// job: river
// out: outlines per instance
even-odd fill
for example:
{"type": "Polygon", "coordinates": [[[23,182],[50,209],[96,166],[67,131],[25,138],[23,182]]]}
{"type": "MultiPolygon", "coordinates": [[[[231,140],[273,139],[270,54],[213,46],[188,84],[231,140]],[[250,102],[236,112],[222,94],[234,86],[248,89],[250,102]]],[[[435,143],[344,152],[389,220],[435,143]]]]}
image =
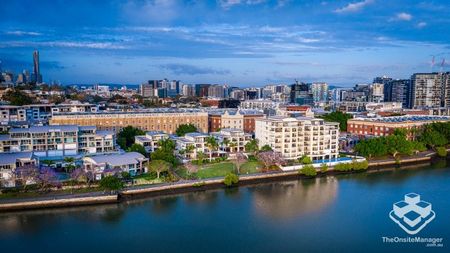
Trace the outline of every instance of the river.
{"type": "Polygon", "coordinates": [[[0,252],[75,252],[79,253],[94,252],[278,252],[450,252],[450,167],[444,160],[432,164],[392,170],[374,171],[355,174],[261,184],[237,188],[223,189],[161,197],[127,201],[120,204],[30,211],[0,214],[0,252]],[[441,238],[443,247],[428,247],[423,243],[384,243],[381,237],[408,237],[406,233],[388,217],[394,203],[402,200],[404,195],[411,192],[419,193],[423,200],[431,203],[436,217],[415,236],[441,238]]]}

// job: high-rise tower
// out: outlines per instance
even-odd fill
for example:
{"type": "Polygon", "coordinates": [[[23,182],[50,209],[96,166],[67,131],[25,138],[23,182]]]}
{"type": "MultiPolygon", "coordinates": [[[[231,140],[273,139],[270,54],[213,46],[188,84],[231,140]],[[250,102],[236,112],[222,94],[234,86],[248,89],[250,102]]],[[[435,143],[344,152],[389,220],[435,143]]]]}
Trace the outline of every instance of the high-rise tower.
{"type": "Polygon", "coordinates": [[[33,71],[32,80],[37,83],[42,83],[42,76],[40,73],[39,55],[39,51],[37,50],[36,49],[33,53],[33,71]]]}

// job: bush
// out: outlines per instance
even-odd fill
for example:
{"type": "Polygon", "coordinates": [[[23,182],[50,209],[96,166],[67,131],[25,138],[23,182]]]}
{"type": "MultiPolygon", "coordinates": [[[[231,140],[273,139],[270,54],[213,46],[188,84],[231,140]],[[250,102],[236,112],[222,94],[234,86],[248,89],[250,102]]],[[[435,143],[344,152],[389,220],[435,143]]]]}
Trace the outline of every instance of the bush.
{"type": "Polygon", "coordinates": [[[367,169],[369,164],[368,165],[368,161],[364,161],[360,162],[354,162],[352,163],[353,167],[353,170],[357,171],[360,170],[365,170],[367,169]]]}
{"type": "Polygon", "coordinates": [[[321,164],[321,165],[320,169],[322,173],[325,173],[328,169],[328,165],[325,163],[321,164]]]}
{"type": "Polygon", "coordinates": [[[445,147],[437,147],[436,150],[438,156],[442,157],[446,157],[447,155],[447,151],[445,147]]]}
{"type": "Polygon", "coordinates": [[[117,191],[123,188],[123,183],[119,178],[112,176],[106,176],[101,179],[99,184],[102,189],[112,191],[117,191]]]}
{"type": "Polygon", "coordinates": [[[203,181],[201,182],[197,182],[192,185],[194,187],[201,187],[206,185],[207,184],[203,181]]]}
{"type": "Polygon", "coordinates": [[[315,168],[311,165],[306,165],[301,169],[299,170],[300,174],[302,174],[306,176],[310,176],[312,177],[317,175],[317,172],[315,168]]]}
{"type": "Polygon", "coordinates": [[[312,164],[312,161],[310,157],[306,156],[302,156],[300,159],[300,162],[303,164],[312,164]]]}
{"type": "Polygon", "coordinates": [[[334,170],[339,171],[350,171],[352,169],[352,165],[349,163],[341,163],[339,164],[338,164],[334,166],[334,170]]]}
{"type": "Polygon", "coordinates": [[[230,186],[237,184],[239,182],[239,178],[236,174],[232,173],[228,173],[225,177],[224,180],[224,184],[229,187],[230,186]]]}

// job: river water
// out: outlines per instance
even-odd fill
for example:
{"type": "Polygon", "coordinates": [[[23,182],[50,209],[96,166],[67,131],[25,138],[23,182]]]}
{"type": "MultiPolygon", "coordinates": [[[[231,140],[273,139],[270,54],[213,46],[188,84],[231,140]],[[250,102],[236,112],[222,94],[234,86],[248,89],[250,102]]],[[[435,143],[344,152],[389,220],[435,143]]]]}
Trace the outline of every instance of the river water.
{"type": "Polygon", "coordinates": [[[224,189],[129,201],[121,204],[58,209],[52,209],[0,214],[0,252],[152,252],[351,252],[450,252],[450,167],[444,160],[432,164],[399,169],[320,178],[268,183],[238,188],[224,189]],[[384,243],[382,237],[408,237],[407,233],[388,217],[393,203],[402,200],[404,195],[411,192],[419,193],[424,201],[431,202],[436,218],[414,236],[442,238],[442,247],[427,247],[426,243],[384,243]]]}

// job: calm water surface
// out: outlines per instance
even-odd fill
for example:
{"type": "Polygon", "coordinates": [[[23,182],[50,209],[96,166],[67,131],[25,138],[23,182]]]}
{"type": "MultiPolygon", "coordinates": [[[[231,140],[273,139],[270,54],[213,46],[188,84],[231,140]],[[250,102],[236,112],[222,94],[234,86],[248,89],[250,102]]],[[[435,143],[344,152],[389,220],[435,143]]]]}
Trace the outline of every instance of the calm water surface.
{"type": "Polygon", "coordinates": [[[43,210],[0,214],[0,252],[190,252],[386,252],[450,252],[450,167],[442,161],[424,167],[381,172],[374,172],[343,176],[271,183],[232,189],[225,189],[132,201],[115,205],[43,210]],[[388,244],[382,242],[382,236],[396,237],[407,237],[406,233],[387,216],[393,203],[402,200],[404,193],[415,192],[421,194],[423,199],[431,203],[437,217],[417,235],[423,237],[443,237],[444,248],[432,248],[419,244],[388,244]]]}

